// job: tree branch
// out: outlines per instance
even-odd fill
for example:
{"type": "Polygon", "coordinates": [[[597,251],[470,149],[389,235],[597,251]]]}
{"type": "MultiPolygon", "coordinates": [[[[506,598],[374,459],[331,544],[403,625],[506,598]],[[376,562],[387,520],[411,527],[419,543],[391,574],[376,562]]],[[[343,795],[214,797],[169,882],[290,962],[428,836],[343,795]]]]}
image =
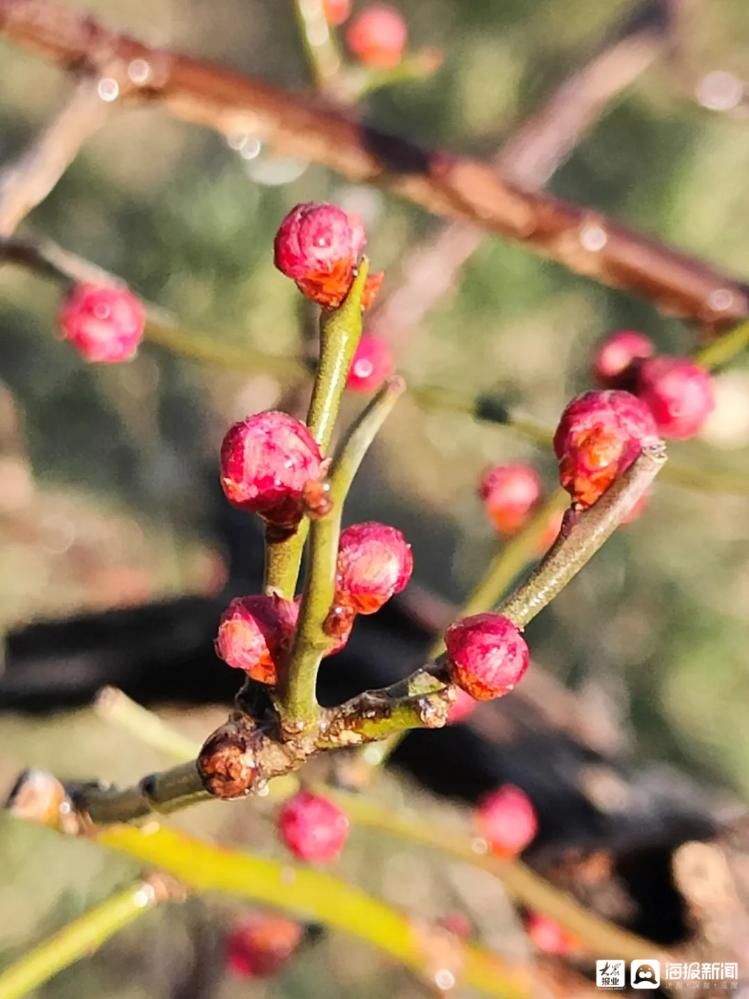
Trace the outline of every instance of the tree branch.
{"type": "Polygon", "coordinates": [[[598,211],[563,200],[524,191],[499,178],[492,164],[439,150],[421,149],[407,140],[372,127],[353,117],[313,104],[262,81],[188,56],[153,48],[102,26],[96,20],[48,0],[0,0],[0,32],[12,41],[36,51],[59,64],[99,74],[116,59],[128,66],[138,59],[148,68],[147,78],[121,87],[123,100],[159,101],[178,117],[228,133],[250,129],[289,154],[323,164],[354,180],[382,184],[434,213],[473,222],[485,230],[516,241],[578,273],[649,299],[661,309],[712,326],[726,325],[749,316],[749,286],[720,270],[614,221],[598,211]]]}

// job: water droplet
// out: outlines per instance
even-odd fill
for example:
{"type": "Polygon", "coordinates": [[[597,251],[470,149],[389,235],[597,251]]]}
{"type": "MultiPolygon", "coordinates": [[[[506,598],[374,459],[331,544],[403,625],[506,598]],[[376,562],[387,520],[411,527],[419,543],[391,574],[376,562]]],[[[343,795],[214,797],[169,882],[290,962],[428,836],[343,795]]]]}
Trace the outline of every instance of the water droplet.
{"type": "Polygon", "coordinates": [[[108,103],[114,102],[118,99],[120,92],[120,88],[118,83],[114,78],[106,77],[99,80],[97,87],[97,93],[100,99],[108,103]]]}
{"type": "Polygon", "coordinates": [[[448,969],[440,969],[435,973],[434,978],[435,984],[440,991],[448,991],[455,987],[456,981],[455,975],[448,969]]]}
{"type": "Polygon", "coordinates": [[[146,908],[152,905],[156,900],[156,892],[153,885],[145,883],[139,888],[134,895],[134,902],[137,907],[142,908],[146,908]]]}
{"type": "Polygon", "coordinates": [[[139,86],[145,85],[151,77],[152,73],[151,65],[144,59],[140,58],[131,61],[128,66],[127,73],[131,82],[139,86]]]}
{"type": "Polygon", "coordinates": [[[256,136],[246,136],[244,141],[239,151],[240,155],[244,160],[249,161],[254,160],[262,152],[262,143],[256,136]]]}
{"type": "Polygon", "coordinates": [[[695,90],[697,100],[703,107],[716,112],[728,112],[737,107],[744,97],[746,92],[746,84],[733,73],[721,70],[716,70],[705,75],[698,83],[695,90]]]}
{"type": "Polygon", "coordinates": [[[475,853],[481,855],[487,854],[489,850],[489,845],[486,839],[482,837],[474,837],[471,841],[471,850],[475,853]]]}
{"type": "Polygon", "coordinates": [[[581,245],[590,252],[600,252],[606,245],[608,241],[608,236],[605,230],[599,223],[587,222],[580,227],[579,238],[581,245]]]}
{"type": "Polygon", "coordinates": [[[731,307],[734,301],[734,293],[728,289],[716,289],[709,295],[708,302],[710,308],[714,311],[720,312],[725,311],[731,307]]]}
{"type": "Polygon", "coordinates": [[[237,131],[235,132],[231,132],[227,134],[226,139],[227,145],[232,149],[236,151],[241,150],[242,146],[247,140],[249,137],[246,132],[237,131]]]}

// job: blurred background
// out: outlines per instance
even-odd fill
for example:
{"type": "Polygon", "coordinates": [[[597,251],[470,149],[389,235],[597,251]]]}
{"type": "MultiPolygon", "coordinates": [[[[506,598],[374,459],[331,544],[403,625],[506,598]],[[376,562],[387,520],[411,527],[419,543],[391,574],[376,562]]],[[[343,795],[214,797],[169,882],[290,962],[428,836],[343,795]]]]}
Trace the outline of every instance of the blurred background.
{"type": "MultiPolygon", "coordinates": [[[[262,370],[248,376],[176,357],[147,342],[131,365],[90,367],[55,336],[58,292],[50,283],[10,266],[0,268],[0,628],[168,596],[221,590],[226,574],[225,553],[215,541],[217,447],[228,423],[257,410],[304,397],[262,370]]],[[[673,459],[703,469],[707,491],[660,483],[644,518],[623,530],[528,631],[536,661],[579,698],[629,756],[676,768],[739,799],[749,796],[749,498],[710,489],[711,469],[749,473],[749,371],[741,358],[717,378],[719,406],[700,440],[672,447],[673,459]]],[[[438,229],[439,221],[389,194],[353,185],[315,165],[274,157],[260,142],[229,142],[156,109],[123,110],[98,132],[22,231],[47,236],[124,277],[144,297],[177,313],[189,328],[284,356],[304,355],[311,314],[292,284],[273,269],[271,244],[279,220],[298,201],[331,199],[365,218],[374,266],[386,270],[386,289],[396,286],[413,244],[438,229]]],[[[749,9],[743,0],[685,4],[686,16],[663,55],[603,118],[550,183],[550,190],[591,205],[745,276],[749,273],[749,116],[705,108],[704,78],[717,70],[749,79],[749,9]]],[[[487,238],[466,268],[452,294],[395,345],[398,364],[409,380],[472,394],[493,390],[550,427],[571,395],[588,386],[591,353],[598,338],[618,327],[644,329],[662,349],[687,352],[695,346],[695,330],[659,314],[648,303],[569,274],[518,246],[487,238]]],[[[414,45],[440,48],[445,62],[435,75],[375,92],[363,104],[368,120],[430,146],[443,145],[488,157],[551,87],[581,62],[630,4],[577,0],[399,0],[414,45]]],[[[424,411],[407,397],[398,407],[355,485],[346,519],[382,519],[397,524],[414,544],[416,583],[457,605],[497,548],[475,492],[486,464],[522,459],[536,465],[551,488],[555,471],[552,455],[507,430],[460,414],[424,411]]],[[[214,899],[155,913],[39,992],[51,996],[378,996],[424,994],[407,975],[359,945],[323,940],[267,986],[239,982],[224,975],[219,958],[223,928],[242,907],[214,899]]],[[[310,86],[289,0],[90,1],[85,7],[152,44],[175,47],[299,90],[310,86]]],[[[0,952],[9,956],[106,894],[132,868],[88,845],[34,830],[0,825],[0,952]]],[[[32,717],[0,714],[0,780],[4,787],[25,766],[126,781],[161,763],[154,752],[110,730],[87,710],[32,717]]],[[[357,832],[341,868],[357,880],[415,911],[438,915],[469,904],[489,944],[505,910],[500,891],[463,868],[447,871],[435,860],[357,832]]],[[[59,106],[70,82],[56,68],[0,42],[0,161],[10,161],[59,106]]],[[[244,803],[231,810],[209,805],[179,820],[188,827],[276,851],[267,818],[244,803]]],[[[170,711],[173,721],[199,738],[213,721],[210,710],[170,711]]],[[[394,802],[423,793],[423,808],[442,811],[426,794],[390,777],[386,793],[394,802]]]]}

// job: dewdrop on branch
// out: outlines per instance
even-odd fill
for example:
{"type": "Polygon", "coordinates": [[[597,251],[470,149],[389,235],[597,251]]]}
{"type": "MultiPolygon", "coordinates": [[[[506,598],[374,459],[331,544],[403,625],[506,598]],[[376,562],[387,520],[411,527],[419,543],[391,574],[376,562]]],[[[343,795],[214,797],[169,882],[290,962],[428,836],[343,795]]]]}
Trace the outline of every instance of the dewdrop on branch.
{"type": "Polygon", "coordinates": [[[227,433],[221,446],[220,465],[221,485],[228,500],[240,509],[259,514],[271,525],[283,529],[294,529],[303,515],[304,493],[306,483],[321,476],[322,457],[319,447],[306,426],[294,417],[279,411],[266,411],[249,417],[233,425],[227,433]]]}
{"type": "Polygon", "coordinates": [[[145,311],[139,299],[124,286],[102,286],[90,284],[77,284],[69,293],[62,302],[59,314],[59,322],[62,338],[70,343],[87,361],[101,363],[117,363],[128,360],[134,356],[143,336],[145,325],[145,311]]]}
{"type": "Polygon", "coordinates": [[[522,678],[529,664],[529,652],[527,644],[517,627],[504,615],[493,613],[481,613],[458,620],[447,629],[444,638],[447,654],[450,679],[473,698],[479,701],[500,697],[510,692],[522,678]]]}
{"type": "MultiPolygon", "coordinates": [[[[293,280],[304,295],[327,309],[338,309],[350,290],[359,260],[366,244],[366,234],[359,218],[329,203],[310,202],[297,205],[282,221],[274,240],[274,262],[278,270],[293,280]]],[[[362,301],[364,308],[369,307],[382,283],[383,273],[368,276],[362,301]]]]}

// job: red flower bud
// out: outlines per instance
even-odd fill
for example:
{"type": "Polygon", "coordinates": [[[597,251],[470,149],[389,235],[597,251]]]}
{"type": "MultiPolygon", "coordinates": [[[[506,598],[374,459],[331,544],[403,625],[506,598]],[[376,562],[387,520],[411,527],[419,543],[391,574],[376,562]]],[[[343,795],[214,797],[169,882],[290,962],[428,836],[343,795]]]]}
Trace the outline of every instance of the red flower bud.
{"type": "Polygon", "coordinates": [[[229,968],[237,977],[269,977],[278,972],[297,949],[303,938],[303,930],[299,924],[282,916],[268,915],[257,913],[245,918],[232,929],[227,941],[226,961],[229,968]]]}
{"type": "Polygon", "coordinates": [[[541,483],[538,475],[532,467],[524,464],[496,466],[487,470],[482,476],[479,487],[479,496],[483,501],[487,515],[494,526],[500,533],[508,536],[514,534],[524,525],[541,494],[541,483]]]}
{"type": "Polygon", "coordinates": [[[413,559],[410,547],[400,530],[374,521],[352,525],[342,532],[339,544],[336,583],[336,602],[353,608],[359,614],[370,614],[376,612],[394,595],[402,591],[410,579],[413,569],[413,559]]]}
{"type": "Polygon", "coordinates": [[[293,528],[302,519],[304,484],[320,475],[322,458],[320,449],[306,426],[288,414],[277,411],[265,411],[232,425],[225,437],[221,449],[221,483],[225,494],[233,505],[264,517],[269,523],[281,528],[293,528]]]}
{"type": "MultiPolygon", "coordinates": [[[[360,257],[366,243],[366,236],[361,220],[328,203],[304,203],[296,206],[283,220],[275,238],[274,249],[275,266],[284,274],[294,280],[302,293],[329,310],[339,307],[350,289],[360,257]]],[[[368,277],[363,302],[365,308],[370,304],[382,282],[383,274],[375,274],[368,277]]]]}
{"type": "Polygon", "coordinates": [[[538,951],[553,956],[566,956],[579,947],[578,939],[554,920],[542,913],[530,912],[525,919],[525,928],[529,938],[538,951]]]}
{"type": "Polygon", "coordinates": [[[347,388],[352,391],[365,393],[375,391],[393,371],[394,365],[392,354],[389,344],[379,336],[368,334],[364,334],[361,338],[352,362],[347,381],[347,388]]]}
{"type": "Polygon", "coordinates": [[[351,0],[323,0],[324,11],[327,19],[332,25],[339,25],[345,22],[350,15],[351,5],[351,0]]]}
{"type": "Polygon", "coordinates": [[[349,832],[349,820],[345,812],[331,800],[307,791],[300,791],[282,805],[278,815],[278,829],[283,842],[296,857],[305,861],[323,862],[335,859],[343,848],[349,832]]]}
{"type": "Polygon", "coordinates": [[[476,810],[475,817],[478,828],[489,844],[493,852],[504,857],[513,857],[519,855],[538,834],[538,822],[535,810],[528,796],[518,787],[508,784],[502,786],[482,799],[476,810]]]}
{"type": "Polygon", "coordinates": [[[638,393],[643,402],[649,407],[659,431],[666,438],[687,439],[699,433],[716,404],[711,374],[687,358],[663,355],[645,361],[640,369],[638,383],[638,393]]]}
{"type": "Polygon", "coordinates": [[[388,4],[376,4],[362,11],[352,22],[346,32],[346,40],[351,51],[361,62],[368,66],[383,69],[393,69],[401,63],[408,40],[408,30],[405,20],[398,10],[388,4]]]}
{"type": "Polygon", "coordinates": [[[256,595],[236,598],[231,602],[221,618],[215,645],[217,655],[231,667],[245,671],[252,679],[262,683],[273,685],[277,682],[278,669],[292,642],[298,615],[298,604],[275,596],[256,595]]]}
{"type": "Polygon", "coordinates": [[[629,392],[618,390],[598,390],[584,393],[573,400],[565,409],[554,437],[554,449],[559,461],[561,483],[580,507],[591,506],[633,462],[644,445],[656,442],[658,438],[656,425],[647,406],[629,392]]]}
{"type": "Polygon", "coordinates": [[[143,336],[145,324],[145,312],[139,299],[125,286],[100,286],[89,284],[77,284],[63,301],[59,314],[59,321],[63,338],[71,343],[85,359],[91,362],[118,363],[133,357],[143,336]]]}
{"type": "Polygon", "coordinates": [[[627,378],[640,361],[650,357],[655,353],[655,347],[651,339],[643,333],[633,330],[620,330],[610,334],[599,344],[594,359],[594,372],[600,382],[609,387],[628,387],[621,384],[622,380],[627,378]]]}
{"type": "Polygon", "coordinates": [[[459,620],[449,627],[444,636],[452,681],[477,700],[486,700],[502,696],[512,690],[522,677],[528,667],[529,657],[528,646],[517,628],[508,618],[496,613],[481,613],[459,620]]]}

